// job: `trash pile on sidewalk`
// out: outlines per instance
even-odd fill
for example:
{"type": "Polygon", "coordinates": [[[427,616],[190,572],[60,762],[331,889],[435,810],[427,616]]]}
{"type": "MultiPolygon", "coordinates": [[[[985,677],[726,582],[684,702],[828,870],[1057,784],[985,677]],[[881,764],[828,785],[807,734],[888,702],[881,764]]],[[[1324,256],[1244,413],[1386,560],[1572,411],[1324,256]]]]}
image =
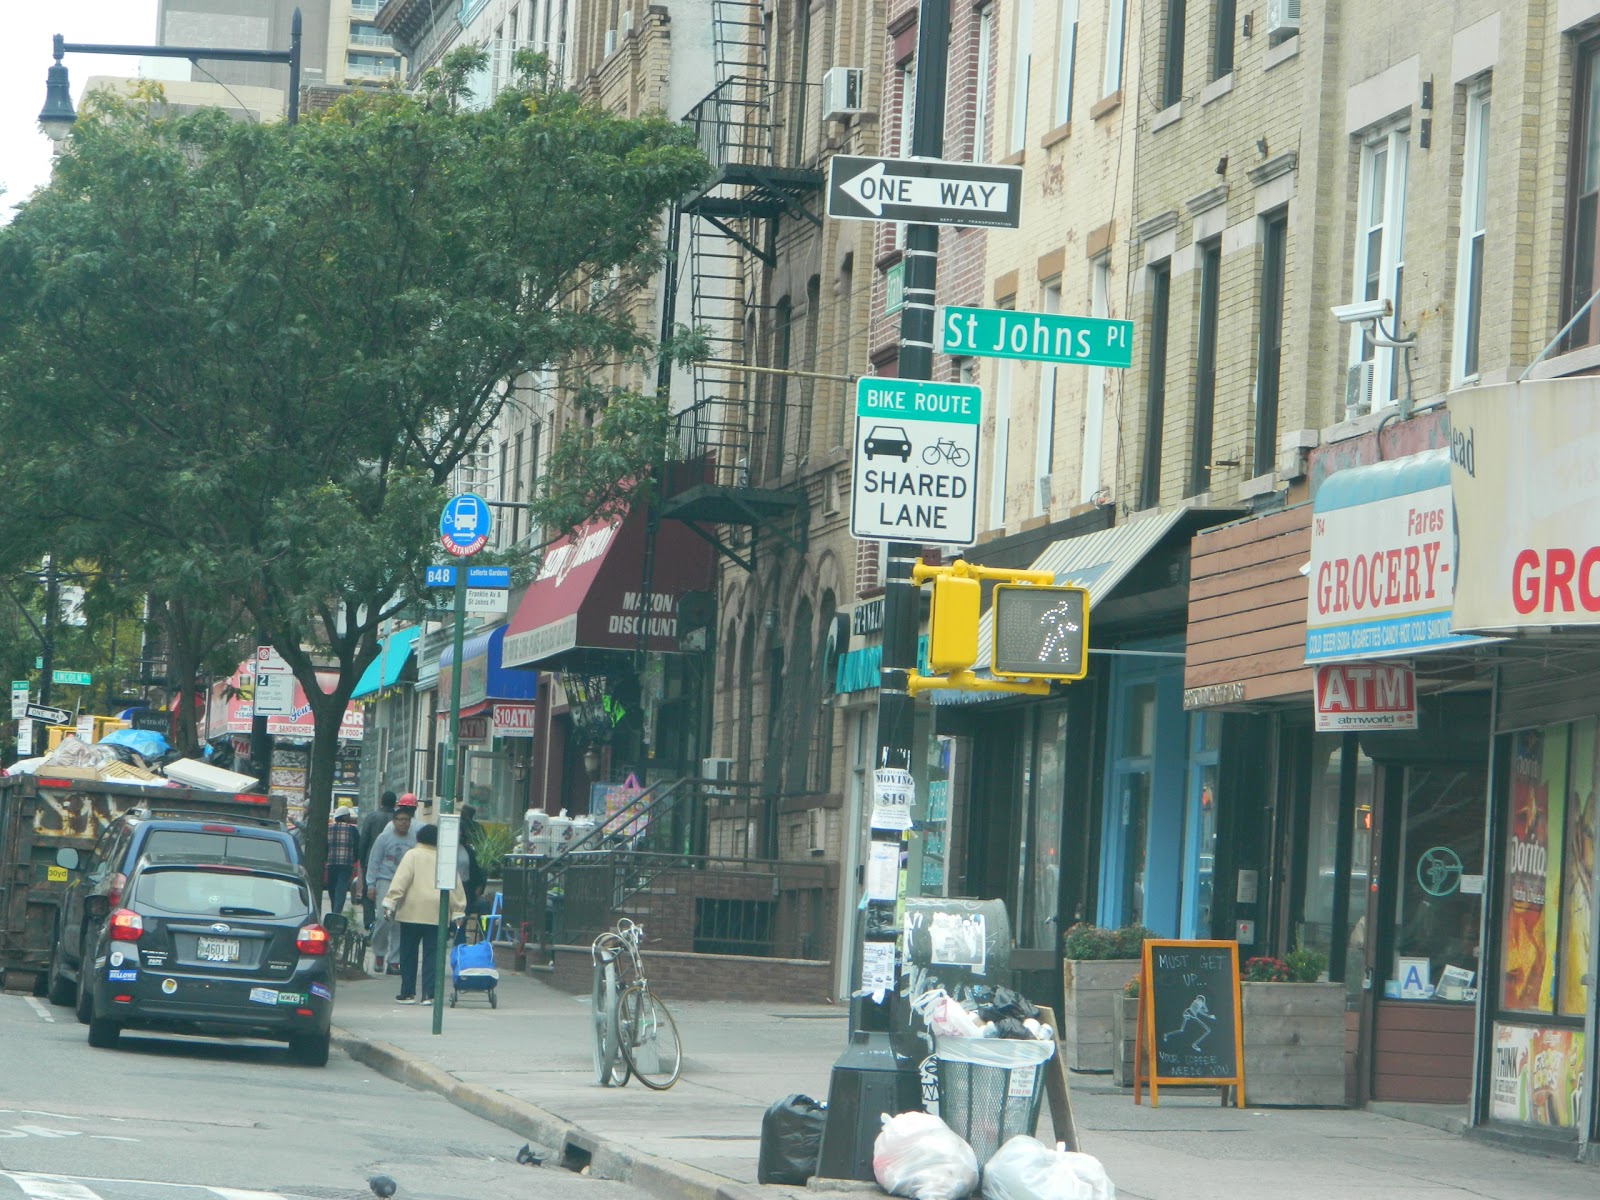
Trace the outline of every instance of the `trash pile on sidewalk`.
{"type": "Polygon", "coordinates": [[[185,786],[237,792],[255,784],[255,777],[228,771],[197,760],[179,757],[160,733],[145,730],[119,729],[106,734],[97,742],[87,743],[74,734],[65,736],[47,755],[17,761],[8,770],[9,774],[48,775],[57,778],[164,787],[185,786]]]}
{"type": "MultiPolygon", "coordinates": [[[[1033,1137],[1043,1096],[1043,1069],[1056,1053],[1055,1034],[1032,1003],[1011,989],[976,986],[963,1002],[937,987],[916,998],[911,1006],[932,1035],[938,1067],[938,1114],[919,1111],[882,1115],[883,1125],[875,1140],[872,1164],[876,1181],[889,1194],[916,1200],[962,1200],[980,1191],[985,1200],[1114,1200],[1115,1189],[1097,1158],[1045,1145],[1033,1137]]],[[[827,1113],[826,1106],[799,1094],[774,1103],[763,1120],[758,1181],[802,1185],[816,1173],[827,1113]]]]}

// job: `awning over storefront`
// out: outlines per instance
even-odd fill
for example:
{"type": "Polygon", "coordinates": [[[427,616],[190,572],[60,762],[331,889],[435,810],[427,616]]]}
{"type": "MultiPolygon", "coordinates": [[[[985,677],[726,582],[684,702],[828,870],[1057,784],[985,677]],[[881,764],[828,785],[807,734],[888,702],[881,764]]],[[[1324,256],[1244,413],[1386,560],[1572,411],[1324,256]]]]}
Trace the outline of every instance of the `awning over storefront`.
{"type": "Polygon", "coordinates": [[[1450,482],[1449,450],[1440,448],[1396,460],[1347,469],[1328,477],[1314,498],[1305,659],[1309,663],[1368,660],[1471,647],[1485,640],[1451,633],[1451,611],[1455,579],[1456,532],[1450,482]]]}
{"type": "MultiPolygon", "coordinates": [[[[1080,585],[1090,590],[1090,608],[1107,599],[1123,579],[1193,510],[1186,507],[1053,543],[1031,564],[1030,570],[1053,571],[1056,585],[1080,585]]],[[[978,657],[972,669],[986,677],[993,637],[992,609],[985,611],[980,619],[978,657]]],[[[992,693],[969,692],[953,689],[937,689],[928,693],[933,703],[972,703],[994,698],[992,693]]]]}
{"type": "MultiPolygon", "coordinates": [[[[537,671],[506,669],[503,664],[503,643],[507,635],[507,625],[471,634],[463,643],[460,711],[463,716],[474,715],[487,709],[495,701],[533,701],[537,695],[537,671]]],[[[446,644],[440,653],[436,708],[438,712],[446,712],[450,706],[454,657],[454,645],[446,644]]]]}
{"type": "Polygon", "coordinates": [[[421,631],[420,626],[413,626],[393,633],[382,640],[379,655],[370,663],[360,679],[352,696],[353,700],[371,696],[376,697],[398,683],[414,651],[421,631]]]}
{"type": "Polygon", "coordinates": [[[645,511],[636,508],[625,516],[593,520],[549,549],[536,580],[530,585],[506,628],[504,664],[514,666],[542,662],[572,649],[636,650],[643,621],[648,650],[678,652],[677,625],[678,604],[684,593],[711,588],[713,580],[713,550],[681,521],[663,520],[656,533],[647,613],[642,613],[646,532],[645,511]]]}

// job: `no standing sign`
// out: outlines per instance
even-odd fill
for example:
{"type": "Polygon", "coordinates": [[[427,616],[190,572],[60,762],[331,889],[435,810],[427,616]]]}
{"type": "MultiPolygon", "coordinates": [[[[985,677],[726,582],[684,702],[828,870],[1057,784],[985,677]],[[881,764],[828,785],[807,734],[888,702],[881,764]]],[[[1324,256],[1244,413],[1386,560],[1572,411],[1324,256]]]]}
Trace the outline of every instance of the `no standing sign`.
{"type": "Polygon", "coordinates": [[[977,457],[982,391],[971,385],[869,377],[858,380],[851,518],[852,533],[857,539],[902,541],[919,544],[970,545],[975,537],[977,457]]]}

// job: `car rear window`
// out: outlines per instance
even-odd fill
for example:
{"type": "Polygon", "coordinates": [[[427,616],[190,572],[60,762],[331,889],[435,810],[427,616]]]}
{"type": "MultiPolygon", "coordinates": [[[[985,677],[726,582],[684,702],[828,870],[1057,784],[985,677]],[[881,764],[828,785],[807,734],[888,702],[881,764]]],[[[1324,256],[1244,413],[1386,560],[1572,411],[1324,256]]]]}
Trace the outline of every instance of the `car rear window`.
{"type": "Polygon", "coordinates": [[[248,859],[286,864],[290,863],[288,846],[279,839],[232,835],[199,830],[177,829],[157,829],[150,831],[141,849],[141,854],[151,856],[188,855],[213,857],[221,861],[248,859]]]}
{"type": "Polygon", "coordinates": [[[148,872],[140,876],[135,887],[135,902],[172,913],[209,916],[249,915],[282,917],[306,911],[310,905],[301,885],[287,880],[223,871],[167,871],[148,872]]]}

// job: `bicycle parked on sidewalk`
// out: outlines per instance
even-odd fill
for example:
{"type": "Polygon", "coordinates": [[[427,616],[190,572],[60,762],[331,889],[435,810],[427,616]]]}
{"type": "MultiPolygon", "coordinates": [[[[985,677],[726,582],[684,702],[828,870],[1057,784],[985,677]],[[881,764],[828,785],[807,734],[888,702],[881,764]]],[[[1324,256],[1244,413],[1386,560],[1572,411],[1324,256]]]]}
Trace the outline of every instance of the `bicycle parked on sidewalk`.
{"type": "Polygon", "coordinates": [[[644,935],[643,927],[623,917],[614,929],[600,934],[593,943],[593,985],[592,996],[593,1058],[597,1083],[610,1087],[625,1086],[630,1075],[652,1090],[667,1090],[681,1075],[682,1051],[676,1025],[669,1011],[649,988],[640,950],[644,935]]]}

